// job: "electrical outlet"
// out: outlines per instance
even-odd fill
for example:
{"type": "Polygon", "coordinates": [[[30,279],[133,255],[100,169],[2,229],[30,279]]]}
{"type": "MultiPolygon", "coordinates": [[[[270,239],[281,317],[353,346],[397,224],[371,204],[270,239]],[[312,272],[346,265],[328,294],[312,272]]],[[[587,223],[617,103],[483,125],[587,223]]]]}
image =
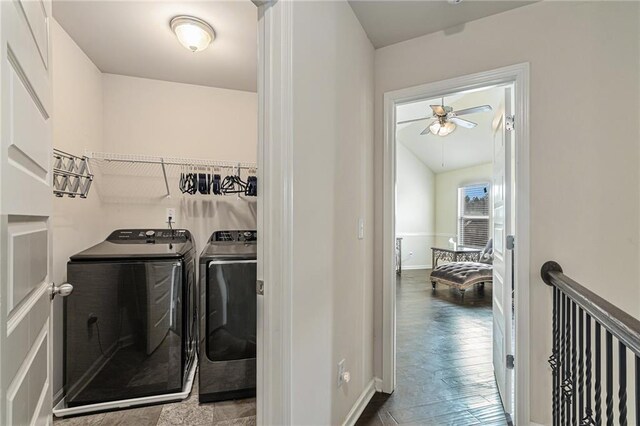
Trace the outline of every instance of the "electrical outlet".
{"type": "Polygon", "coordinates": [[[338,388],[342,387],[345,382],[344,380],[345,366],[345,359],[342,359],[338,364],[338,388]]]}
{"type": "Polygon", "coordinates": [[[166,211],[166,223],[172,223],[172,224],[176,222],[176,212],[175,208],[167,208],[166,211]]]}

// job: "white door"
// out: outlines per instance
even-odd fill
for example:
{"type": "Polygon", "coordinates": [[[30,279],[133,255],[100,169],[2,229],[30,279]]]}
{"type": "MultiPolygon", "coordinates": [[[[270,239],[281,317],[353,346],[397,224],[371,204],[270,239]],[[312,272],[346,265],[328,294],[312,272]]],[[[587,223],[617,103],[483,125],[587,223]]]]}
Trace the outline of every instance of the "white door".
{"type": "Polygon", "coordinates": [[[508,249],[508,236],[512,233],[513,225],[511,201],[512,197],[512,132],[506,128],[507,117],[511,115],[512,104],[511,95],[511,88],[505,88],[505,95],[504,108],[500,108],[500,115],[494,131],[493,168],[493,187],[492,230],[494,250],[493,271],[493,362],[496,380],[505,411],[513,416],[513,369],[508,365],[507,356],[513,355],[512,344],[512,319],[513,315],[512,306],[512,251],[508,249]]]}
{"type": "Polygon", "coordinates": [[[51,259],[51,230],[50,217],[52,210],[51,165],[51,103],[49,18],[51,14],[51,2],[32,0],[0,1],[0,290],[0,425],[27,425],[51,423],[52,401],[50,385],[51,381],[50,301],[51,259]]]}

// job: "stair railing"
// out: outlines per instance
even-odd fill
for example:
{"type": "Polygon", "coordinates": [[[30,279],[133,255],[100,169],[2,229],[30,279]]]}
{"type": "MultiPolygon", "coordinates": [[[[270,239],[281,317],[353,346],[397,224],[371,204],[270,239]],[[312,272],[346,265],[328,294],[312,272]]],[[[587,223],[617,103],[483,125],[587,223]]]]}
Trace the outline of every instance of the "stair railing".
{"type": "Polygon", "coordinates": [[[640,426],[640,321],[618,308],[565,275],[557,262],[548,261],[541,267],[541,275],[544,282],[553,288],[552,329],[552,353],[548,360],[552,370],[552,407],[553,425],[612,425],[616,422],[621,425],[628,425],[628,391],[627,386],[628,376],[633,377],[634,398],[630,401],[635,407],[635,425],[640,426]],[[614,338],[617,345],[617,362],[614,362],[614,338]],[[628,356],[633,359],[634,367],[628,367],[628,356]],[[614,382],[617,382],[617,397],[614,396],[614,382]],[[629,373],[634,368],[633,376],[629,373]],[[602,343],[604,333],[604,350],[602,343]]]}

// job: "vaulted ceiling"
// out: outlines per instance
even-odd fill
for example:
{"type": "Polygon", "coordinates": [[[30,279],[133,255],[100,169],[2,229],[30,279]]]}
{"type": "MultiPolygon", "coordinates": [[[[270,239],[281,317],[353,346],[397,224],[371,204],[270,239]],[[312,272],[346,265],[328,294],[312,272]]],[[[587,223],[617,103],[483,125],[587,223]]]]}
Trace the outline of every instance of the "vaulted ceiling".
{"type": "MultiPolygon", "coordinates": [[[[475,128],[469,129],[458,126],[454,132],[443,137],[431,134],[425,135],[420,134],[433,119],[397,125],[397,141],[405,146],[429,168],[435,173],[439,173],[492,162],[494,127],[493,122],[496,115],[500,114],[502,106],[501,101],[504,95],[504,88],[492,88],[470,93],[448,96],[444,97],[444,104],[452,107],[456,110],[487,104],[492,107],[493,111],[472,114],[461,117],[479,124],[475,128]]],[[[396,112],[397,122],[430,116],[432,111],[429,105],[438,105],[442,104],[442,98],[423,100],[398,106],[396,112]]]]}
{"type": "Polygon", "coordinates": [[[257,88],[257,7],[249,0],[223,1],[82,1],[56,0],[53,5],[53,16],[102,72],[255,92],[257,88]],[[192,53],[180,45],[169,26],[169,22],[175,15],[192,15],[207,21],[215,30],[216,38],[209,48],[199,53],[192,53]]]}

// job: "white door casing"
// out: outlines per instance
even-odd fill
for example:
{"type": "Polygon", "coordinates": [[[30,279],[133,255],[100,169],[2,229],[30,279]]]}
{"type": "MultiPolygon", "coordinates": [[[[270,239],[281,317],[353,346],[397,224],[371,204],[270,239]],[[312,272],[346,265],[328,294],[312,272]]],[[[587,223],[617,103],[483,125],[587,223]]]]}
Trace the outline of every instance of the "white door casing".
{"type": "Polygon", "coordinates": [[[292,63],[293,2],[272,0],[254,1],[258,7],[258,44],[259,48],[258,77],[259,118],[258,123],[258,179],[261,183],[258,195],[258,249],[257,279],[264,284],[264,293],[257,298],[257,424],[286,425],[291,423],[291,368],[292,334],[291,314],[293,302],[291,298],[292,288],[292,247],[293,225],[292,214],[293,198],[292,176],[293,172],[292,97],[293,72],[292,63]]]}
{"type": "Polygon", "coordinates": [[[492,232],[494,253],[493,258],[493,290],[492,294],[493,322],[493,361],[495,376],[505,411],[513,415],[513,403],[512,399],[513,381],[511,372],[507,365],[507,355],[512,355],[512,262],[511,253],[507,246],[507,239],[513,230],[511,204],[512,197],[511,190],[512,171],[511,166],[512,140],[511,131],[506,129],[506,117],[511,115],[511,89],[507,87],[504,95],[505,99],[494,131],[493,156],[492,213],[492,232]]]}
{"type": "Polygon", "coordinates": [[[51,91],[49,18],[52,10],[51,0],[29,1],[0,1],[0,272],[0,424],[9,425],[50,424],[51,420],[52,401],[50,385],[51,381],[50,284],[52,270],[50,217],[52,212],[51,165],[52,138],[51,125],[51,91]]]}
{"type": "Polygon", "coordinates": [[[513,84],[513,112],[515,116],[514,137],[514,155],[512,160],[515,164],[513,204],[519,213],[514,220],[514,230],[518,237],[514,268],[517,290],[515,294],[515,351],[517,355],[514,379],[515,393],[514,424],[529,424],[530,413],[529,328],[529,281],[530,277],[529,240],[529,111],[529,63],[523,63],[391,91],[384,93],[384,125],[382,155],[383,167],[382,212],[381,236],[379,240],[382,244],[380,261],[382,265],[382,328],[374,331],[381,336],[381,347],[382,369],[378,372],[377,389],[390,394],[395,388],[395,251],[395,187],[396,181],[395,158],[395,109],[398,104],[439,97],[447,94],[491,86],[513,84]]]}

